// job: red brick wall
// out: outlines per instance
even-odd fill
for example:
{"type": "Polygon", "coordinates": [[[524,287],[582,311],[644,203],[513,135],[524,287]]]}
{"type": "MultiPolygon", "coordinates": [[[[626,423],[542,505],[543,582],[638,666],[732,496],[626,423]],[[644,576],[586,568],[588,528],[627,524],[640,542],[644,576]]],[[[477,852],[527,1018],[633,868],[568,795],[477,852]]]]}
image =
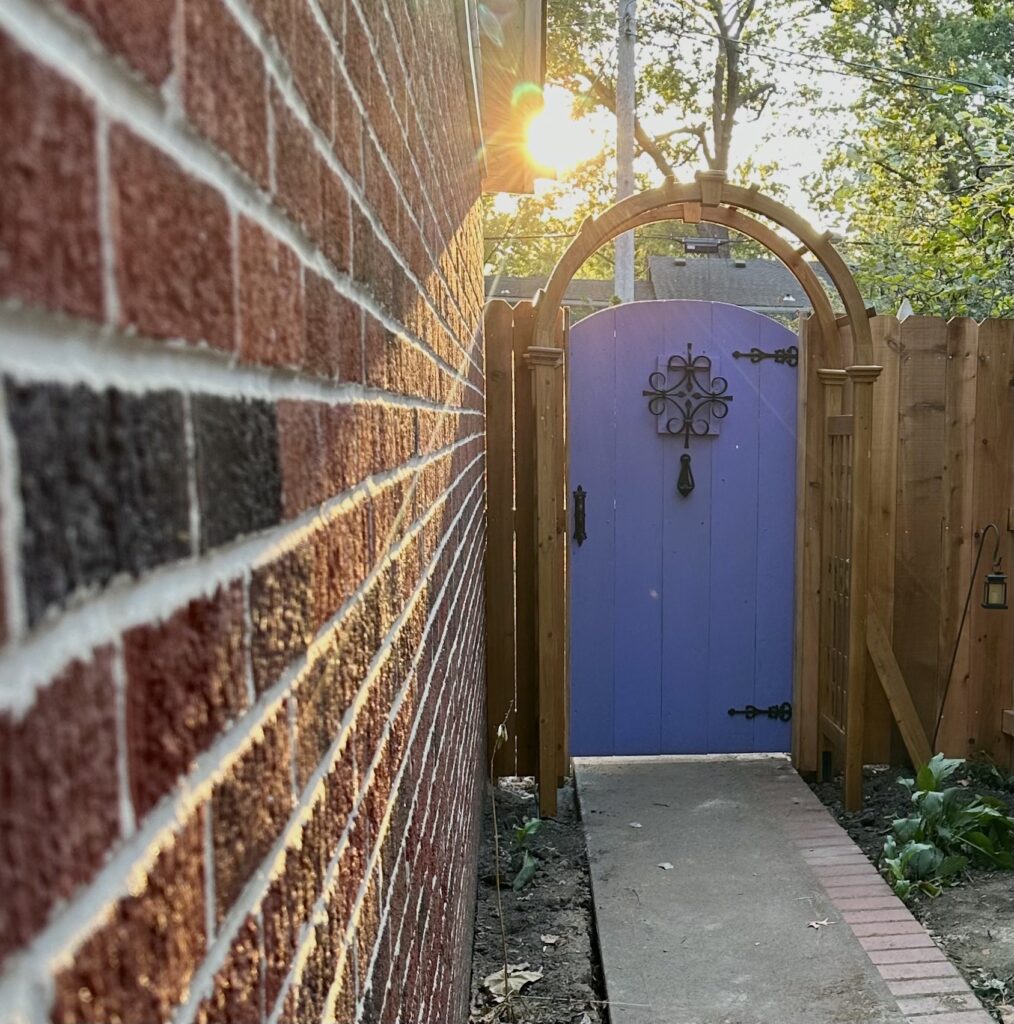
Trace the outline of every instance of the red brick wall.
{"type": "Polygon", "coordinates": [[[478,181],[451,0],[5,0],[0,6],[0,898],[0,1008],[26,1024],[357,1021],[450,1024],[466,1016],[482,732],[484,502],[482,292],[478,181]]]}

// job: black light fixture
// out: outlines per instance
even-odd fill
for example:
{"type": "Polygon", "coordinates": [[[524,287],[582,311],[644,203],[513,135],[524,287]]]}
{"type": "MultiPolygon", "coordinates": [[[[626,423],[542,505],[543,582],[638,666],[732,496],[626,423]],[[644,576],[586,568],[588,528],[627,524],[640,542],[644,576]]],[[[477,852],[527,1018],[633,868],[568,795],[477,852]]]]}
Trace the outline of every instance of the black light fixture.
{"type": "Polygon", "coordinates": [[[1007,599],[1007,576],[1002,570],[1002,558],[1000,554],[1001,532],[995,523],[990,522],[977,533],[979,541],[977,552],[972,568],[967,596],[955,640],[951,660],[937,714],[931,745],[935,749],[950,686],[962,633],[968,613],[981,558],[988,533],[992,531],[996,537],[992,561],[992,571],[986,574],[983,586],[981,607],[988,610],[1004,610],[1008,608],[1007,599]]]}
{"type": "Polygon", "coordinates": [[[992,571],[986,575],[983,590],[983,597],[981,606],[985,609],[996,610],[1002,610],[1007,608],[1007,576],[1002,570],[1001,559],[999,551],[1000,545],[1000,533],[998,528],[994,523],[990,523],[983,529],[980,540],[980,554],[988,531],[992,529],[996,535],[996,542],[993,555],[992,571]]]}

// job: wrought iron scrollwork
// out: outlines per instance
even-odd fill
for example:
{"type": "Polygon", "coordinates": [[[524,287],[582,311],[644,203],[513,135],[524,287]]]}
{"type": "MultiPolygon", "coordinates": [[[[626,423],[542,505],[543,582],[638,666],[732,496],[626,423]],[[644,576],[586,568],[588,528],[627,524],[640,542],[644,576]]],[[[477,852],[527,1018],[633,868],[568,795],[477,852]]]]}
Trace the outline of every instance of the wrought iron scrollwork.
{"type": "Polygon", "coordinates": [[[750,703],[741,709],[731,708],[727,711],[729,716],[743,715],[749,720],[762,716],[775,720],[786,722],[790,721],[792,717],[792,704],[786,701],[780,704],[773,704],[766,708],[758,708],[750,703]]]}
{"type": "Polygon", "coordinates": [[[733,358],[737,359],[748,358],[753,365],[769,359],[776,363],[794,367],[798,366],[798,346],[789,346],[785,348],[777,349],[773,352],[766,352],[756,347],[752,347],[748,352],[733,351],[733,358]]]}
{"type": "Polygon", "coordinates": [[[692,354],[692,345],[688,343],[686,356],[674,355],[669,358],[665,372],[655,371],[649,375],[649,387],[641,393],[648,398],[648,409],[654,416],[667,416],[664,427],[668,433],[683,437],[685,449],[689,447],[691,437],[701,437],[712,433],[712,420],[721,420],[728,414],[728,404],[734,397],[726,393],[729,386],[726,378],[719,376],[711,377],[712,362],[709,356],[692,354]]]}

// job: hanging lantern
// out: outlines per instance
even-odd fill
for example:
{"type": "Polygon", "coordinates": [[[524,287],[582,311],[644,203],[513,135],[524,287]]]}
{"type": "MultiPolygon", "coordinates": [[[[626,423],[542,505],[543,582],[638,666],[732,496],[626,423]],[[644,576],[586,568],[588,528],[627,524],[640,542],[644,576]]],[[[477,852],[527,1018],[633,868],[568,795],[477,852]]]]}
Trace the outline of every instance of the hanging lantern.
{"type": "Polygon", "coordinates": [[[984,584],[982,605],[983,609],[998,610],[1007,608],[1007,575],[999,570],[999,566],[994,564],[993,571],[986,575],[984,584]]]}

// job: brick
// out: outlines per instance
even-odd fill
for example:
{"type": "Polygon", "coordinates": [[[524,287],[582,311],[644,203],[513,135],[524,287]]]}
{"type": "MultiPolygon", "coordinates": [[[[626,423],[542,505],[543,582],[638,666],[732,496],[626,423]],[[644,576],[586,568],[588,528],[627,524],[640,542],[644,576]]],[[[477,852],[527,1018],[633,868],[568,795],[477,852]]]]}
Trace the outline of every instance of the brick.
{"type": "Polygon", "coordinates": [[[72,85],[16,46],[6,35],[0,33],[0,298],[12,298],[98,320],[104,313],[98,210],[96,132],[93,107],[72,85]]]}
{"type": "Polygon", "coordinates": [[[30,938],[45,922],[51,907],[91,879],[120,835],[116,762],[115,704],[111,648],[101,648],[87,660],[73,660],[38,696],[34,705],[20,720],[0,713],[0,887],[5,895],[0,904],[0,960],[30,938]]]}
{"type": "Polygon", "coordinates": [[[201,808],[175,836],[166,840],[138,895],[124,897],[113,907],[109,918],[76,949],[70,966],[60,971],[55,980],[56,992],[52,1015],[53,1024],[108,1024],[112,1021],[158,1024],[168,1021],[188,991],[190,979],[206,952],[203,849],[204,820],[201,808]]]}
{"type": "Polygon", "coordinates": [[[333,266],[342,271],[348,271],[351,265],[350,256],[351,236],[350,200],[347,191],[341,180],[328,167],[321,167],[322,239],[322,247],[326,256],[333,266]]]}
{"type": "Polygon", "coordinates": [[[278,433],[282,479],[283,510],[286,517],[293,517],[313,505],[318,505],[330,495],[325,470],[320,403],[282,400],[277,405],[278,433]]]}
{"type": "Polygon", "coordinates": [[[335,122],[334,153],[355,181],[361,183],[363,178],[363,125],[362,118],[341,75],[335,75],[335,122]]]}
{"type": "Polygon", "coordinates": [[[887,980],[901,980],[927,978],[939,978],[957,975],[957,969],[948,961],[940,963],[907,963],[878,965],[878,971],[887,980]]]}
{"type": "Polygon", "coordinates": [[[979,1010],[947,1012],[940,1014],[934,1014],[930,1016],[918,1015],[909,1018],[908,1024],[994,1024],[994,1018],[984,1010],[980,1008],[979,1010]]]}
{"type": "Polygon", "coordinates": [[[316,243],[321,239],[323,171],[322,162],[309,133],[289,109],[276,91],[272,88],[271,99],[274,116],[276,187],[276,198],[282,208],[305,232],[316,243]]]}
{"type": "Polygon", "coordinates": [[[208,550],[242,535],[275,525],[281,518],[281,491],[275,410],[267,402],[238,400],[201,394],[191,399],[196,451],[197,488],[201,510],[201,547],[208,550]]]}
{"type": "Polygon", "coordinates": [[[930,995],[948,993],[964,993],[969,991],[967,984],[959,977],[938,977],[912,980],[887,980],[888,988],[894,996],[909,996],[930,995]]]}
{"type": "Polygon", "coordinates": [[[868,953],[871,962],[877,965],[887,964],[943,962],[947,959],[939,948],[927,947],[920,948],[875,950],[868,953]]]}
{"type": "Polygon", "coordinates": [[[267,82],[263,58],[219,0],[184,0],[184,21],[186,66],[183,85],[185,110],[192,124],[226,153],[262,187],[268,186],[267,82]]]}
{"type": "Polygon", "coordinates": [[[283,828],[293,804],[288,709],[284,704],[255,736],[252,744],[230,767],[225,777],[216,785],[212,800],[212,820],[216,909],[219,922],[224,917],[255,870],[265,858],[283,828]]]}
{"type": "Polygon", "coordinates": [[[67,7],[90,23],[99,39],[110,51],[122,57],[153,85],[160,85],[171,71],[171,33],[175,5],[164,0],[131,0],[130,4],[114,0],[67,0],[67,7]]]}
{"type": "Polygon", "coordinates": [[[303,301],[300,265],[297,257],[288,247],[248,219],[242,218],[240,222],[240,353],[245,360],[266,365],[297,368],[303,363],[303,301]]]}
{"type": "Polygon", "coordinates": [[[171,788],[192,762],[247,705],[245,673],[244,606],[242,586],[238,582],[218,589],[211,597],[195,599],[164,622],[136,627],[126,632],[123,641],[127,681],[127,737],[132,795],[136,812],[142,816],[171,788]]]}
{"type": "Polygon", "coordinates": [[[925,932],[913,932],[906,935],[876,935],[862,936],[859,940],[859,945],[868,952],[875,949],[917,949],[921,947],[935,949],[936,945],[932,937],[925,932]]]}
{"type": "Polygon", "coordinates": [[[252,626],[251,649],[254,683],[257,692],[262,693],[275,683],[296,657],[304,654],[315,633],[314,590],[314,546],[311,540],[303,540],[296,546],[266,564],[254,568],[250,585],[250,601],[252,626]]]}
{"type": "Polygon", "coordinates": [[[832,904],[841,911],[865,911],[890,910],[904,907],[900,900],[889,894],[882,896],[845,897],[832,896],[832,904]]]}
{"type": "Polygon", "coordinates": [[[334,135],[334,62],[330,46],[308,3],[295,0],[291,4],[291,32],[281,40],[284,52],[292,71],[296,86],[307,106],[311,119],[329,140],[334,135]]]}
{"type": "Polygon", "coordinates": [[[36,624],[50,605],[59,604],[79,588],[105,583],[118,572],[138,573],[190,553],[189,506],[181,396],[163,391],[135,396],[114,391],[94,392],[84,387],[7,383],[7,397],[10,422],[17,444],[24,518],[22,549],[29,623],[36,624]]]}
{"type": "Polygon", "coordinates": [[[260,930],[257,919],[249,915],[244,922],[232,944],[224,966],[216,973],[212,995],[202,1002],[197,1015],[197,1024],[261,1024],[260,1006],[262,994],[261,971],[262,964],[260,930]]]}
{"type": "Polygon", "coordinates": [[[304,273],[305,294],[304,307],[305,368],[312,374],[341,381],[359,383],[363,382],[362,313],[358,305],[338,293],[326,279],[307,269],[304,273]]]}
{"type": "Polygon", "coordinates": [[[343,669],[337,659],[322,656],[302,677],[295,688],[295,697],[297,704],[297,783],[300,788],[305,787],[326,753],[340,734],[342,719],[350,704],[355,692],[355,683],[343,669]]]}
{"type": "Polygon", "coordinates": [[[904,1014],[937,1014],[949,1011],[981,1009],[980,1001],[969,991],[968,993],[960,993],[904,998],[898,999],[898,1008],[904,1014]]]}
{"type": "Polygon", "coordinates": [[[180,338],[227,350],[234,347],[233,281],[229,215],[224,198],[212,188],[185,173],[167,156],[122,127],[114,124],[109,136],[112,194],[110,207],[122,325],[155,337],[180,338]]]}
{"type": "Polygon", "coordinates": [[[926,935],[922,925],[913,919],[907,921],[879,922],[864,924],[851,924],[851,929],[856,936],[862,938],[881,938],[900,937],[904,935],[926,935]]]}
{"type": "Polygon", "coordinates": [[[314,587],[314,603],[316,610],[316,625],[318,630],[360,586],[368,574],[370,559],[369,551],[368,520],[369,511],[365,503],[359,503],[333,515],[320,525],[315,535],[316,549],[314,587]]]}
{"type": "Polygon", "coordinates": [[[372,412],[369,407],[323,406],[321,411],[326,477],[331,494],[337,494],[359,483],[374,470],[368,463],[372,412]]]}

